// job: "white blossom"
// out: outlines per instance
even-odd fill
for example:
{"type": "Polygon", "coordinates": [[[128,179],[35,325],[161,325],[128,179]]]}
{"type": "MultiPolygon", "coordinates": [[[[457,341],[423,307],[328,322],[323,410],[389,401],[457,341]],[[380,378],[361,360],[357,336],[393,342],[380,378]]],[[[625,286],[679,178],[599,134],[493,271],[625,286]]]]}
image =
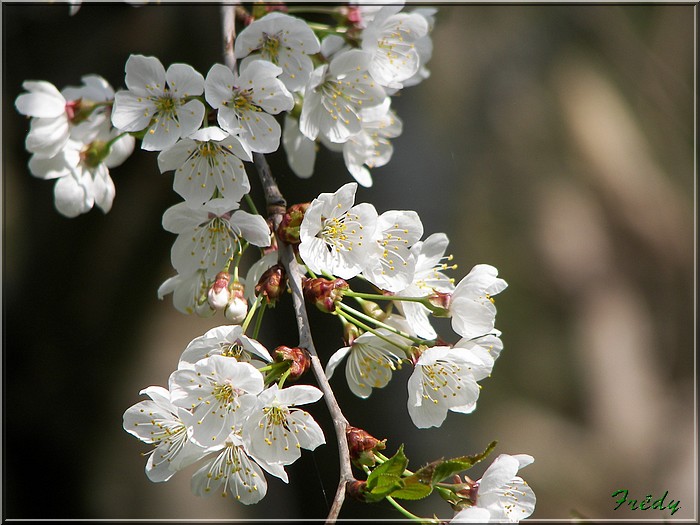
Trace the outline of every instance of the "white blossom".
{"type": "Polygon", "coordinates": [[[464,411],[464,407],[468,407],[475,403],[479,395],[479,388],[476,377],[482,377],[489,374],[484,370],[485,366],[480,359],[461,349],[456,349],[444,346],[436,346],[427,349],[422,353],[415,364],[414,370],[408,381],[408,411],[413,423],[419,428],[440,427],[446,417],[448,410],[464,411]]]}
{"type": "Polygon", "coordinates": [[[191,422],[191,415],[187,410],[174,406],[170,400],[170,393],[166,388],[151,386],[141,391],[140,394],[150,396],[150,400],[142,401],[127,409],[123,416],[123,429],[146,443],[152,444],[155,448],[150,452],[146,466],[146,473],[149,479],[154,482],[163,482],[168,480],[178,471],[202,458],[207,453],[204,449],[191,441],[189,437],[188,426],[191,422]]]}
{"type": "Polygon", "coordinates": [[[185,314],[193,314],[197,309],[198,305],[206,303],[206,295],[210,285],[210,279],[207,279],[206,270],[197,270],[188,274],[177,274],[169,278],[161,284],[158,290],[158,298],[162,300],[166,294],[173,293],[173,303],[176,309],[185,314]]]}
{"type": "Polygon", "coordinates": [[[263,153],[271,153],[278,149],[282,129],[272,115],[291,110],[294,105],[293,97],[278,77],[282,72],[281,68],[265,60],[252,60],[242,67],[239,76],[222,64],[213,65],[207,75],[205,83],[205,98],[212,107],[218,110],[217,119],[221,128],[227,132],[236,136],[253,151],[263,153]]]}
{"type": "Polygon", "coordinates": [[[330,63],[320,66],[314,70],[306,87],[303,105],[300,118],[300,128],[302,133],[313,141],[321,134],[333,143],[341,143],[361,131],[361,123],[360,110],[366,107],[375,106],[383,102],[386,95],[384,90],[369,74],[367,70],[370,62],[370,55],[360,50],[356,49],[337,53],[330,63]]]}
{"type": "Polygon", "coordinates": [[[201,128],[188,137],[180,140],[171,147],[161,152],[158,157],[158,163],[161,173],[175,169],[173,189],[195,207],[208,201],[217,189],[224,198],[238,203],[250,190],[250,185],[242,160],[252,162],[251,151],[241,143],[237,137],[230,135],[217,127],[201,128]]]}
{"type": "Polygon", "coordinates": [[[353,206],[357,183],[348,183],[334,193],[323,193],[313,200],[306,211],[300,227],[300,236],[299,253],[305,264],[315,273],[320,274],[326,272],[344,279],[348,279],[359,274],[366,263],[366,256],[372,248],[372,243],[377,221],[377,212],[371,204],[363,203],[353,206]]]}
{"type": "Polygon", "coordinates": [[[63,145],[63,149],[54,157],[46,158],[36,154],[31,157],[29,163],[30,172],[35,176],[47,180],[56,179],[54,190],[54,202],[58,211],[68,217],[75,217],[92,209],[95,204],[105,213],[110,212],[115,194],[115,187],[109,173],[109,168],[118,166],[130,155],[134,147],[134,138],[127,135],[120,137],[108,148],[107,143],[119,136],[119,131],[114,129],[110,130],[105,123],[93,140],[87,144],[76,140],[70,139],[63,145]]]}
{"type": "Polygon", "coordinates": [[[246,67],[248,60],[259,58],[269,61],[283,69],[279,78],[290,91],[297,91],[304,87],[313,69],[313,65],[310,55],[320,52],[320,43],[315,34],[304,20],[279,12],[272,12],[254,21],[240,32],[236,38],[234,51],[237,58],[245,58],[241,66],[246,67]]]}
{"type": "MultiPolygon", "coordinates": [[[[344,347],[335,352],[329,359],[325,369],[326,376],[330,379],[343,358],[347,357],[345,368],[345,375],[350,390],[357,396],[364,399],[370,396],[373,388],[383,388],[388,384],[394,371],[400,367],[403,359],[399,345],[406,344],[406,339],[387,329],[381,328],[376,331],[383,337],[370,332],[365,332],[355,339],[350,346],[344,347]]],[[[410,329],[404,319],[399,316],[391,315],[384,322],[395,328],[410,333],[410,329]]]]}
{"type": "Polygon", "coordinates": [[[360,110],[360,116],[362,120],[361,129],[358,133],[350,137],[342,146],[343,157],[348,170],[358,183],[366,187],[372,187],[372,179],[369,169],[386,165],[389,161],[393,153],[393,147],[389,139],[398,137],[402,131],[402,123],[394,111],[390,109],[391,98],[387,97],[382,104],[375,107],[360,110]]]}
{"type": "Polygon", "coordinates": [[[267,483],[261,465],[269,472],[287,482],[286,474],[282,466],[269,466],[262,461],[250,455],[246,449],[239,432],[234,431],[229,434],[215,456],[196,471],[192,478],[191,487],[194,494],[198,496],[206,496],[216,492],[226,498],[230,493],[236,501],[248,505],[257,503],[265,497],[267,490],[267,483]]]}
{"type": "Polygon", "coordinates": [[[496,309],[492,296],[496,295],[507,287],[507,283],[502,279],[497,277],[498,272],[495,267],[485,264],[480,264],[473,267],[471,271],[457,285],[453,292],[449,306],[453,330],[462,337],[470,339],[491,332],[494,328],[496,309]]]}
{"type": "Polygon", "coordinates": [[[262,217],[237,209],[238,205],[228,199],[219,198],[211,200],[196,209],[183,202],[170,207],[163,215],[163,226],[167,231],[178,234],[171,251],[171,261],[173,266],[180,274],[189,275],[200,269],[206,270],[207,277],[212,278],[222,269],[239,248],[242,239],[257,246],[270,246],[270,234],[268,225],[262,217]]]}
{"type": "Polygon", "coordinates": [[[281,389],[274,384],[258,395],[256,407],[249,416],[243,429],[243,434],[248,450],[257,457],[269,464],[287,465],[296,461],[301,455],[301,449],[313,450],[325,442],[323,431],[310,414],[295,406],[316,402],[323,396],[322,392],[315,387],[308,385],[296,385],[281,389]]]}
{"type": "Polygon", "coordinates": [[[526,482],[517,475],[518,470],[530,464],[535,460],[532,456],[524,454],[513,455],[502,454],[495,459],[475,485],[476,500],[475,504],[460,511],[452,518],[451,523],[475,522],[479,523],[492,522],[518,522],[530,516],[534,511],[536,500],[535,494],[526,482]]]}
{"type": "Polygon", "coordinates": [[[191,437],[194,442],[210,450],[216,449],[222,445],[231,432],[242,425],[255,405],[257,396],[263,389],[263,376],[253,365],[220,355],[213,355],[196,362],[192,369],[179,369],[171,374],[169,382],[172,403],[177,406],[193,410],[194,420],[191,437]]]}
{"type": "Polygon", "coordinates": [[[25,144],[28,151],[41,158],[51,158],[60,153],[70,138],[78,142],[91,142],[102,128],[104,123],[108,118],[106,114],[106,107],[98,104],[114,99],[114,91],[104,78],[97,75],[87,75],[82,77],[83,85],[78,87],[65,87],[61,93],[52,83],[44,81],[24,81],[23,86],[28,92],[18,96],[15,102],[16,109],[22,114],[31,117],[30,128],[25,144]]]}
{"type": "MultiPolygon", "coordinates": [[[[426,296],[436,291],[450,294],[454,289],[453,280],[442,272],[450,267],[443,261],[452,259],[444,255],[449,242],[447,236],[443,233],[433,233],[423,241],[416,242],[411,248],[411,252],[415,259],[415,270],[412,282],[403,290],[399,291],[396,295],[400,297],[421,297],[426,296]]],[[[406,317],[418,336],[428,339],[434,339],[438,336],[430,322],[430,310],[425,306],[417,302],[397,300],[393,302],[406,317]]]]}
{"type": "Polygon", "coordinates": [[[233,358],[242,362],[249,362],[253,359],[266,362],[272,361],[270,354],[264,346],[256,340],[245,336],[240,325],[226,325],[212,328],[203,335],[194,339],[188,344],[180,358],[177,369],[194,369],[195,363],[213,355],[220,355],[233,358]]]}
{"type": "Polygon", "coordinates": [[[376,81],[384,86],[395,88],[402,88],[401,82],[410,78],[418,71],[420,64],[420,57],[416,49],[416,42],[428,33],[428,25],[426,20],[421,14],[401,12],[402,6],[390,5],[382,8],[367,25],[362,34],[362,49],[371,54],[371,61],[368,67],[369,72],[376,81]]]}
{"type": "Polygon", "coordinates": [[[421,238],[423,231],[423,225],[417,213],[409,210],[405,211],[394,210],[385,212],[378,217],[373,247],[362,274],[373,284],[382,289],[392,292],[397,292],[403,290],[412,282],[415,271],[415,255],[411,253],[410,247],[421,238]]]}
{"type": "Polygon", "coordinates": [[[116,128],[130,132],[136,132],[147,129],[142,140],[142,150],[159,151],[171,147],[179,138],[188,136],[200,127],[205,113],[204,104],[195,98],[204,92],[204,78],[188,64],[172,64],[166,71],[158,58],[139,55],[131,55],[125,65],[126,75],[125,82],[128,89],[116,92],[112,114],[112,123],[116,128]]]}

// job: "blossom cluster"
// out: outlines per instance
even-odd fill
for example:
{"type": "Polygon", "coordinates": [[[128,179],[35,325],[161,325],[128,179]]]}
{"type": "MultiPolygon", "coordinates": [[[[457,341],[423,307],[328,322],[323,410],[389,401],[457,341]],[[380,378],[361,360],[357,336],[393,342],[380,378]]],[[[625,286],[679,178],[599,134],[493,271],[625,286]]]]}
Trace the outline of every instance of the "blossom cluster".
{"type": "MultiPolygon", "coordinates": [[[[480,388],[477,382],[489,376],[503,346],[495,325],[496,310],[493,297],[507,287],[493,266],[482,264],[475,266],[457,285],[444,271],[457,267],[444,261],[448,240],[445,234],[432,234],[422,241],[423,225],[416,211],[390,210],[379,215],[374,206],[368,203],[355,204],[356,183],[348,183],[334,193],[323,193],[313,200],[305,211],[299,229],[298,253],[311,274],[346,280],[356,278],[373,286],[376,296],[341,288],[328,306],[318,279],[307,281],[308,295],[320,296],[322,309],[338,315],[361,330],[361,335],[348,338],[348,344],[330,357],[326,368],[329,378],[342,359],[347,357],[345,373],[350,389],[361,398],[369,397],[373,388],[382,388],[388,384],[394,370],[407,361],[415,368],[408,382],[408,412],[418,428],[441,426],[449,411],[467,413],[474,411],[480,388]],[[453,346],[440,342],[430,321],[434,316],[449,317],[454,331],[460,338],[453,346]],[[362,309],[358,311],[343,302],[345,296],[357,299],[362,309]],[[368,298],[390,302],[388,309],[380,309],[375,301],[368,304],[368,298]]],[[[332,282],[322,277],[320,283],[332,282]]]]}
{"type": "Polygon", "coordinates": [[[301,449],[313,450],[325,442],[322,430],[310,414],[296,406],[315,402],[322,397],[322,392],[311,385],[297,385],[281,388],[277,382],[267,385],[273,359],[262,343],[244,335],[239,325],[216,327],[190,342],[180,357],[177,370],[170,375],[168,388],[152,386],[140,391],[151,399],[136,403],[124,413],[123,424],[125,430],[146,443],[153,445],[145,469],[149,480],[156,482],[166,482],[177,472],[197,462],[203,463],[192,476],[191,488],[196,495],[203,496],[217,492],[224,496],[230,494],[243,504],[254,504],[261,500],[267,492],[266,472],[287,482],[288,478],[284,467],[295,462],[301,456],[301,449]]]}
{"type": "MultiPolygon", "coordinates": [[[[304,299],[340,321],[345,345],[324,355],[326,383],[345,359],[345,376],[351,392],[363,399],[387,385],[398,368],[411,366],[406,409],[417,428],[441,427],[449,412],[468,414],[475,410],[483,380],[490,376],[503,347],[496,321],[495,297],[508,285],[489,264],[477,264],[457,283],[447,272],[458,268],[446,254],[449,240],[442,232],[426,236],[418,212],[407,210],[378,211],[371,203],[354,203],[358,185],[372,186],[370,169],[387,164],[393,154],[392,140],[401,134],[403,124],[392,107],[392,96],[428,77],[434,9],[404,9],[403,4],[321,7],[334,23],[313,22],[257,3],[251,14],[237,10],[243,25],[233,44],[234,65],[213,64],[205,76],[186,63],[172,63],[166,68],[157,57],[132,54],[125,63],[125,88],[116,91],[99,75],[83,76],[81,86],[59,90],[46,81],[26,81],[14,105],[31,122],[26,141],[32,175],[55,180],[55,205],[59,212],[71,218],[97,207],[108,213],[116,192],[109,170],[125,161],[139,141],[142,150],[156,152],[160,173],[173,172],[173,190],[183,199],[162,214],[162,228],[176,236],[169,255],[175,272],[157,290],[161,299],[170,293],[176,310],[205,317],[221,313],[232,324],[219,326],[189,342],[166,386],[150,386],[140,392],[147,397],[124,412],[123,429],[153,447],[145,468],[150,480],[161,483],[192,464],[201,464],[191,479],[194,494],[227,493],[246,505],[259,502],[267,492],[266,473],[288,482],[285,467],[326,441],[312,415],[296,406],[317,402],[323,392],[310,385],[284,385],[298,379],[308,367],[307,349],[279,346],[272,354],[258,341],[263,315],[287,290],[286,268],[278,258],[278,241],[291,246],[302,273],[304,299]],[[256,212],[245,164],[283,148],[291,170],[300,177],[311,177],[319,145],[341,153],[353,181],[308,202],[289,206],[279,226],[256,212]],[[450,318],[452,337],[438,335],[433,320],[450,318]],[[246,252],[255,256],[244,276],[242,260],[246,252]]],[[[531,457],[500,455],[479,481],[454,484],[456,521],[520,520],[533,513],[535,496],[516,472],[533,461],[531,457]]]]}

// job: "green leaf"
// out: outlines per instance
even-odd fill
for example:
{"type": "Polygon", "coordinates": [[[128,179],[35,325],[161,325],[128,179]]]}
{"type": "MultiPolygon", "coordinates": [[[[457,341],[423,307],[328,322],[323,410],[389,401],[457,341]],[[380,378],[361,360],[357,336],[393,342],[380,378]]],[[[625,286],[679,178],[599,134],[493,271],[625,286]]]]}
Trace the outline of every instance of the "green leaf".
{"type": "Polygon", "coordinates": [[[402,477],[408,463],[408,460],[403,452],[403,443],[394,456],[375,468],[369,475],[366,482],[366,490],[364,496],[366,501],[371,502],[379,501],[399,490],[405,486],[402,477]]]}
{"type": "Polygon", "coordinates": [[[389,494],[394,498],[398,499],[415,500],[421,499],[426,497],[432,493],[433,487],[430,483],[426,483],[415,475],[413,475],[403,479],[403,487],[389,494]]]}
{"type": "Polygon", "coordinates": [[[381,477],[388,476],[392,476],[398,478],[402,476],[408,463],[408,460],[403,452],[403,443],[399,448],[395,455],[377,467],[371,472],[366,481],[368,490],[371,492],[378,483],[381,477]]]}
{"type": "Polygon", "coordinates": [[[496,447],[497,441],[492,441],[482,453],[454,458],[440,462],[439,464],[435,465],[432,475],[432,483],[435,484],[456,474],[462,471],[467,470],[487,457],[496,447]]]}
{"type": "Polygon", "coordinates": [[[393,494],[393,492],[403,487],[403,482],[400,477],[389,474],[385,474],[377,477],[377,480],[372,490],[369,490],[364,493],[364,499],[368,502],[376,502],[381,500],[388,496],[393,494]]]}

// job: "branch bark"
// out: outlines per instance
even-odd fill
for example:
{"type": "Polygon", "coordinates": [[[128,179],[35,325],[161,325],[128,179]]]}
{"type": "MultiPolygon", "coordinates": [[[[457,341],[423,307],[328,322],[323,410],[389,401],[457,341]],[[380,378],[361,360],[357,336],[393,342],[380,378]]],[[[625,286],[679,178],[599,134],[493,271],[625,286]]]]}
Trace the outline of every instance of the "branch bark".
{"type": "MultiPolygon", "coordinates": [[[[299,337],[299,346],[307,349],[311,356],[312,370],[318,384],[324,395],[324,400],[333,419],[339,453],[340,471],[340,478],[330,511],[326,519],[326,523],[335,523],[344,502],[347,484],[354,480],[346,435],[349,424],[337,402],[315,348],[309,324],[301,283],[303,274],[297,261],[292,246],[278,239],[278,247],[281,261],[287,273],[292,296],[299,337]]],[[[276,230],[286,209],[286,203],[272,174],[264,154],[254,153],[254,162],[264,190],[269,219],[276,230]]]]}
{"type": "Polygon", "coordinates": [[[236,70],[236,60],[234,50],[234,45],[236,33],[236,29],[235,25],[236,19],[236,4],[231,4],[221,6],[222,22],[222,34],[224,47],[223,49],[223,53],[225,65],[235,72],[236,70]]]}

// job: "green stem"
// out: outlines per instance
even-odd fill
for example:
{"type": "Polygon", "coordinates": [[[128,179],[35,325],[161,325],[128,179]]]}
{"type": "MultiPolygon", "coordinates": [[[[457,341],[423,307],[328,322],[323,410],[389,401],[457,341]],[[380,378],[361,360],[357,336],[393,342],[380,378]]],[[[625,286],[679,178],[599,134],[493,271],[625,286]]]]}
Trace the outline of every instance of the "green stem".
{"type": "Polygon", "coordinates": [[[390,496],[385,497],[398,511],[409,519],[423,523],[439,523],[438,521],[431,519],[422,518],[413,514],[407,510],[403,507],[390,496]]]}
{"type": "Polygon", "coordinates": [[[247,204],[251,210],[253,214],[258,215],[259,215],[259,213],[254,203],[254,202],[249,193],[246,193],[244,197],[246,201],[247,204]]]}
{"type": "MultiPolygon", "coordinates": [[[[353,324],[373,334],[388,343],[402,350],[406,356],[410,356],[411,352],[411,347],[406,345],[402,345],[377,331],[376,329],[369,326],[337,306],[335,313],[343,317],[353,324]]],[[[341,307],[342,303],[340,303],[341,307]]]]}
{"type": "Polygon", "coordinates": [[[424,303],[427,297],[408,297],[392,295],[374,294],[371,293],[357,292],[350,290],[346,290],[342,294],[352,297],[374,300],[408,301],[424,303]]]}
{"type": "Polygon", "coordinates": [[[261,302],[262,296],[257,296],[255,301],[251,307],[242,325],[242,333],[245,334],[258,306],[259,306],[261,302]]]}
{"type": "Polygon", "coordinates": [[[400,330],[378,320],[341,302],[337,304],[346,311],[357,317],[373,323],[379,327],[386,329],[404,338],[416,343],[420,344],[424,343],[424,340],[419,338],[413,337],[400,330]]]}
{"type": "MultiPolygon", "coordinates": [[[[261,326],[263,317],[266,310],[266,305],[267,304],[263,303],[257,315],[256,322],[252,338],[257,340],[261,326]]],[[[263,297],[259,295],[256,302],[263,297]]]]}

